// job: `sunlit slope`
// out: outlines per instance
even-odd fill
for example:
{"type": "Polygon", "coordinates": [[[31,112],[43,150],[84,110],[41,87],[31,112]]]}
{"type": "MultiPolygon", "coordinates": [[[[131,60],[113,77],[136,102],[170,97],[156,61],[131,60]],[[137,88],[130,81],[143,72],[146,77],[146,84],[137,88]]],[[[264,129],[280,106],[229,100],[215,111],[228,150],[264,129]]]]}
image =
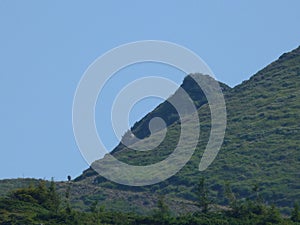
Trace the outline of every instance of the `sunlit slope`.
{"type": "MultiPolygon", "coordinates": [[[[225,203],[224,192],[224,183],[228,181],[239,198],[253,197],[253,186],[258,185],[260,194],[266,202],[284,207],[291,207],[294,201],[300,199],[300,109],[300,47],[291,52],[284,55],[246,81],[232,89],[221,83],[226,102],[227,112],[227,129],[223,145],[217,157],[205,172],[198,172],[198,166],[209,137],[210,129],[210,111],[205,97],[195,84],[186,85],[190,78],[186,78],[182,85],[191,95],[198,109],[201,130],[199,142],[196,150],[189,163],[173,177],[161,183],[140,188],[132,188],[134,190],[157,194],[163,194],[171,198],[180,198],[188,200],[196,200],[196,187],[201,176],[205,176],[209,185],[210,195],[214,202],[221,204],[225,203]]],[[[132,130],[137,137],[145,139],[141,142],[145,148],[152,142],[151,138],[157,138],[158,134],[148,138],[149,134],[148,124],[151,118],[162,116],[168,126],[165,139],[158,147],[151,151],[134,151],[120,144],[114,149],[113,154],[116,158],[133,165],[147,165],[165,159],[176,147],[180,133],[180,122],[173,108],[167,103],[163,103],[140,121],[136,123],[132,130]]],[[[108,187],[116,191],[121,190],[132,190],[131,188],[112,183],[88,169],[76,181],[93,183],[100,187],[108,187]]]]}

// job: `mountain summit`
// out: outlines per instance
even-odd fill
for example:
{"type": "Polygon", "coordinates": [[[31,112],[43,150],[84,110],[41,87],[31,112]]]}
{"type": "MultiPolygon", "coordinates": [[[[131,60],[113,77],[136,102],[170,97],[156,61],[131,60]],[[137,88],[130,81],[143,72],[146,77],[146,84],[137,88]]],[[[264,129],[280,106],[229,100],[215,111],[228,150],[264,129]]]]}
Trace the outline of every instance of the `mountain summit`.
{"type": "MultiPolygon", "coordinates": [[[[224,84],[220,84],[225,97],[228,116],[227,129],[223,145],[217,157],[207,170],[199,172],[197,168],[208,140],[210,129],[210,111],[204,94],[188,75],[181,86],[190,94],[198,110],[201,127],[201,136],[196,151],[190,161],[183,169],[174,176],[161,183],[145,187],[133,188],[113,183],[98,175],[91,169],[87,170],[75,180],[79,183],[88,183],[100,188],[107,188],[116,193],[123,193],[123,201],[132,203],[132,190],[152,196],[163,194],[171,201],[176,201],[180,199],[193,202],[196,198],[196,187],[201,177],[206,177],[211,198],[218,204],[225,204],[224,189],[224,184],[229,182],[233,190],[239,198],[254,197],[253,187],[258,187],[261,198],[266,202],[283,207],[291,207],[296,199],[300,199],[300,126],[300,47],[281,56],[275,61],[238,86],[231,88],[224,84]]],[[[180,133],[180,123],[174,109],[168,102],[164,102],[134,125],[132,129],[133,133],[140,138],[145,138],[149,136],[148,122],[154,117],[160,117],[164,119],[168,127],[166,138],[157,148],[149,152],[135,152],[120,144],[111,153],[118,159],[133,165],[145,165],[157,162],[167,157],[175,147],[180,133]]]]}
{"type": "MultiPolygon", "coordinates": [[[[243,201],[250,199],[258,199],[269,205],[275,204],[281,208],[282,212],[288,213],[293,204],[300,199],[300,85],[300,47],[281,56],[277,60],[258,72],[248,80],[233,88],[220,83],[226,102],[227,118],[227,129],[222,147],[213,163],[204,171],[199,172],[199,163],[208,142],[211,130],[211,114],[207,99],[190,75],[186,77],[181,86],[190,96],[196,107],[200,122],[200,138],[196,149],[190,160],[180,171],[170,178],[162,182],[148,186],[138,187],[127,186],[114,183],[97,174],[91,167],[86,170],[71,183],[58,182],[58,190],[62,192],[69,190],[73,207],[88,209],[96,200],[108,210],[134,211],[141,213],[151,212],[156,207],[159,196],[163,196],[173,212],[181,213],[199,210],[197,203],[199,195],[199,184],[204,177],[208,192],[207,196],[216,207],[228,206],[228,186],[237,199],[243,201]],[[72,188],[68,189],[70,183],[72,188]]],[[[153,117],[161,117],[165,122],[167,127],[163,141],[154,149],[150,151],[137,151],[129,148],[120,143],[111,153],[116,158],[129,164],[141,166],[156,163],[168,157],[174,150],[178,142],[182,124],[176,111],[168,101],[162,103],[133,126],[131,130],[141,141],[132,144],[137,144],[147,149],[164,130],[158,128],[150,137],[149,123],[153,117]]],[[[1,196],[12,188],[14,181],[0,181],[1,196]]],[[[15,180],[15,186],[22,186],[35,180],[15,180]]],[[[198,74],[199,79],[212,79],[212,78],[198,74]]],[[[180,94],[177,90],[171,98],[180,94]]],[[[191,130],[195,125],[191,123],[191,130]]],[[[189,119],[188,113],[185,119],[189,119]]]]}

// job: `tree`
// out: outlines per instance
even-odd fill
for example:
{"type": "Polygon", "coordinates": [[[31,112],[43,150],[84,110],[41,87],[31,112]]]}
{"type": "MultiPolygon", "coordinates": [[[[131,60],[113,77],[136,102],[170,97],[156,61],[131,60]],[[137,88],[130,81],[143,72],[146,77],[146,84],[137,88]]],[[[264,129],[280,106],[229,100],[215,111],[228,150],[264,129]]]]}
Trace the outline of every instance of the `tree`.
{"type": "Polygon", "coordinates": [[[273,203],[272,206],[268,208],[265,214],[263,214],[264,222],[267,224],[282,224],[282,219],[281,215],[279,211],[275,206],[273,203]]]}
{"type": "Polygon", "coordinates": [[[252,209],[251,209],[253,213],[258,214],[256,215],[261,215],[265,213],[266,209],[266,208],[263,202],[263,199],[259,192],[260,190],[260,189],[258,184],[254,184],[253,188],[252,189],[252,190],[254,193],[256,197],[255,198],[255,199],[252,209]]]}
{"type": "Polygon", "coordinates": [[[72,209],[71,211],[70,201],[70,197],[71,185],[71,181],[70,183],[71,179],[71,177],[69,174],[68,179],[68,181],[65,195],[66,199],[66,212],[69,214],[71,214],[72,209]]]}
{"type": "Polygon", "coordinates": [[[52,212],[57,213],[60,205],[60,198],[57,192],[56,191],[56,186],[53,178],[52,178],[50,183],[48,197],[49,195],[48,200],[48,207],[52,212]]]}
{"type": "Polygon", "coordinates": [[[91,204],[90,209],[92,213],[96,213],[97,209],[98,201],[96,200],[91,204]]]}
{"type": "Polygon", "coordinates": [[[160,220],[158,221],[162,221],[169,217],[170,213],[169,207],[168,206],[165,202],[165,199],[163,195],[161,195],[161,197],[160,195],[158,199],[157,206],[158,210],[154,212],[154,218],[160,220]]]}
{"type": "Polygon", "coordinates": [[[209,209],[209,205],[211,202],[208,197],[208,192],[207,188],[205,184],[205,179],[203,176],[200,180],[198,187],[198,205],[203,213],[207,213],[209,209]]]}
{"type": "Polygon", "coordinates": [[[291,220],[295,222],[300,222],[300,212],[298,203],[294,203],[294,207],[292,212],[291,215],[291,220]]]}
{"type": "Polygon", "coordinates": [[[234,215],[235,215],[239,214],[240,208],[240,207],[237,201],[235,194],[233,193],[229,183],[227,181],[225,184],[225,195],[229,202],[229,206],[230,206],[234,215]]]}

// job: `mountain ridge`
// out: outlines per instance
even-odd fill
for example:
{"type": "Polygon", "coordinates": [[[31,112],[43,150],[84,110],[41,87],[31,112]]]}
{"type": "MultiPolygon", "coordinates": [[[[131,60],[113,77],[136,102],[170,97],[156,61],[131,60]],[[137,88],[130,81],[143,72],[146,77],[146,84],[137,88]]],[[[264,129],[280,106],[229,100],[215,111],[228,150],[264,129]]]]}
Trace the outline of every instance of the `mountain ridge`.
{"type": "MultiPolygon", "coordinates": [[[[282,207],[291,207],[293,198],[300,199],[299,191],[292,193],[285,193],[291,196],[283,198],[283,192],[287,191],[290,185],[299,190],[296,181],[300,182],[296,174],[298,162],[292,159],[291,155],[299,156],[299,142],[300,138],[298,129],[295,125],[299,120],[299,98],[300,82],[299,77],[300,71],[300,47],[289,53],[285,53],[272,63],[259,71],[248,80],[234,87],[225,90],[225,97],[228,115],[228,125],[223,146],[217,158],[204,174],[209,177],[208,180],[213,198],[217,199],[224,194],[222,188],[226,180],[231,181],[233,188],[241,198],[251,195],[252,186],[258,183],[261,187],[261,193],[266,200],[282,207]],[[285,155],[280,153],[284,148],[283,142],[291,141],[285,155]],[[275,181],[276,173],[285,175],[275,181]],[[234,159],[245,165],[245,169],[236,163],[234,159]],[[264,162],[263,157],[273,162],[264,162]],[[283,182],[282,186],[276,183],[283,182]],[[290,167],[294,164],[294,169],[290,167]],[[280,173],[278,168],[282,169],[280,173]]],[[[160,184],[154,185],[149,188],[155,193],[165,192],[160,190],[166,188],[175,195],[186,199],[195,200],[195,186],[200,175],[196,167],[205,146],[210,128],[209,123],[209,109],[206,104],[201,104],[198,110],[202,120],[204,137],[200,140],[198,148],[191,161],[175,176],[160,184]],[[189,191],[177,192],[176,186],[185,187],[189,191]]],[[[117,158],[125,161],[129,159],[138,161],[138,156],[130,153],[122,154],[114,149],[113,153],[117,158]]],[[[95,182],[101,186],[107,182],[104,178],[93,174],[95,182]]],[[[176,121],[168,126],[175,133],[177,126],[176,121]]],[[[164,157],[169,154],[165,143],[159,151],[166,151],[164,157]]],[[[85,173],[76,180],[80,181],[84,180],[85,173]]],[[[147,158],[154,159],[147,155],[143,155],[143,161],[147,158]]],[[[217,204],[224,204],[226,201],[218,201],[217,204]]],[[[173,141],[177,140],[174,134],[173,141]]],[[[87,170],[86,174],[91,173],[91,171],[87,170]]],[[[123,186],[116,189],[124,189],[123,186]]],[[[174,145],[170,144],[170,148],[174,145]]]]}
{"type": "MultiPolygon", "coordinates": [[[[145,212],[154,207],[157,196],[164,194],[173,211],[179,213],[183,208],[187,211],[197,210],[197,186],[201,177],[205,177],[209,191],[209,196],[215,204],[228,205],[225,194],[224,187],[225,183],[229,182],[232,189],[236,196],[241,199],[254,198],[257,193],[253,193],[253,187],[257,186],[261,197],[269,204],[274,204],[281,207],[283,211],[288,213],[294,202],[300,199],[300,178],[299,174],[300,166],[300,129],[298,125],[300,121],[300,47],[288,53],[284,53],[276,60],[255,74],[248,80],[232,88],[224,84],[220,84],[223,89],[226,103],[228,124],[223,145],[215,161],[202,174],[197,169],[209,136],[210,128],[210,112],[207,100],[202,97],[201,92],[196,92],[194,100],[198,101],[198,111],[201,130],[199,143],[195,152],[191,159],[182,170],[172,177],[163,182],[145,187],[132,187],[121,185],[111,182],[100,176],[90,168],[86,170],[78,177],[73,182],[72,200],[75,207],[84,208],[97,199],[109,209],[122,209],[122,205],[132,206],[131,210],[139,212],[145,212]],[[143,195],[147,196],[151,200],[144,199],[143,195]]],[[[166,137],[159,147],[152,151],[140,153],[134,152],[122,145],[118,145],[112,152],[115,157],[122,161],[135,165],[144,165],[157,162],[169,155],[178,140],[180,124],[174,116],[169,122],[166,137]]],[[[156,110],[166,111],[162,104],[135,124],[132,129],[134,134],[142,138],[147,138],[149,134],[148,123],[153,116],[159,116],[156,110]]],[[[60,181],[58,185],[61,190],[65,190],[65,183],[60,181]]],[[[189,78],[187,77],[182,84],[189,86],[189,78]]],[[[170,113],[165,113],[167,120],[170,113]]]]}

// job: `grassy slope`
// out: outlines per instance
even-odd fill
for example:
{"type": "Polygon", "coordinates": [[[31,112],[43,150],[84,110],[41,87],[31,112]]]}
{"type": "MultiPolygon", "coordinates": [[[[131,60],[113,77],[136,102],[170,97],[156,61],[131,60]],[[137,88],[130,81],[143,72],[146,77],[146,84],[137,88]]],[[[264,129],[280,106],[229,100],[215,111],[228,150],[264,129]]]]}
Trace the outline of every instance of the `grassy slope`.
{"type": "MultiPolygon", "coordinates": [[[[210,121],[210,114],[206,104],[199,106],[199,117],[201,121],[201,138],[196,152],[191,161],[175,176],[162,183],[142,188],[135,188],[142,192],[161,194],[166,194],[172,199],[178,198],[190,200],[196,200],[195,188],[201,175],[206,177],[210,187],[210,193],[215,202],[221,204],[225,203],[223,191],[224,182],[229,182],[240,198],[255,196],[252,190],[254,185],[258,185],[262,196],[267,202],[276,204],[282,207],[291,207],[294,200],[300,199],[300,183],[299,172],[300,166],[299,162],[300,156],[300,130],[299,126],[300,118],[300,47],[292,52],[283,55],[276,61],[260,71],[250,79],[232,89],[225,89],[225,93],[228,117],[228,125],[224,144],[214,163],[203,173],[198,172],[197,168],[208,137],[210,121]]],[[[169,155],[176,144],[179,133],[180,124],[176,121],[169,126],[167,137],[161,145],[151,153],[138,153],[119,146],[114,151],[114,156],[129,163],[140,165],[158,161],[169,155]]],[[[130,190],[130,188],[114,184],[94,174],[91,170],[87,170],[78,180],[91,176],[88,180],[98,184],[99,186],[112,188],[116,190],[130,190]]],[[[137,123],[133,130],[135,132],[139,126],[147,126],[147,120],[137,123]]]]}
{"type": "MultiPolygon", "coordinates": [[[[104,179],[88,169],[73,183],[72,194],[75,207],[84,208],[97,199],[109,209],[126,209],[141,212],[147,212],[156,205],[157,196],[161,194],[166,195],[166,199],[174,212],[197,210],[193,204],[196,199],[196,187],[201,176],[206,177],[210,191],[210,197],[215,203],[226,204],[223,188],[225,182],[230,182],[234,192],[241,198],[246,197],[254,197],[253,186],[258,184],[260,193],[266,202],[275,204],[282,207],[291,207],[293,202],[300,199],[300,178],[299,174],[300,166],[300,130],[299,126],[300,118],[300,47],[292,52],[283,55],[276,61],[260,71],[249,80],[231,89],[224,85],[224,92],[226,101],[228,117],[228,124],[224,143],[220,152],[213,164],[205,171],[201,173],[198,170],[198,165],[207,141],[210,128],[210,111],[200,91],[194,94],[194,100],[199,100],[197,104],[201,123],[201,136],[197,150],[189,163],[178,173],[173,177],[159,184],[138,188],[134,188],[115,184],[104,179]]],[[[131,164],[142,165],[159,161],[172,152],[178,138],[180,126],[174,116],[169,117],[172,113],[172,109],[161,104],[159,107],[134,126],[133,131],[138,137],[145,137],[149,134],[146,129],[149,119],[164,112],[164,119],[169,119],[167,136],[161,145],[154,151],[139,153],[129,150],[120,144],[114,151],[114,156],[131,164]]],[[[59,183],[62,193],[65,187],[65,183],[59,183]]],[[[4,189],[3,182],[0,182],[0,194],[4,189]]],[[[186,91],[190,87],[195,90],[193,84],[186,85],[186,91]]]]}

